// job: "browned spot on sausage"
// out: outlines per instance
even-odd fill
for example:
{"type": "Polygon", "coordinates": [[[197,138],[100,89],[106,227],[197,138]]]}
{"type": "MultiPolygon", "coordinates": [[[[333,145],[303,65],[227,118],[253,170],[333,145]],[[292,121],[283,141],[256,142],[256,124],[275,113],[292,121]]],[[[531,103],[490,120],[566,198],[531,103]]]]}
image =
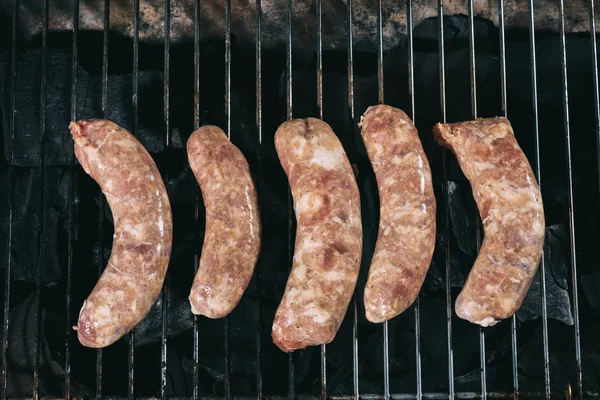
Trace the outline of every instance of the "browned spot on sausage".
{"type": "Polygon", "coordinates": [[[345,210],[340,210],[337,215],[340,220],[344,223],[348,222],[349,217],[348,216],[347,212],[343,211],[345,210]]]}
{"type": "Polygon", "coordinates": [[[330,270],[335,265],[335,261],[336,255],[334,250],[332,247],[328,247],[324,250],[323,257],[323,266],[325,270],[330,270]]]}
{"type": "Polygon", "coordinates": [[[341,255],[345,254],[349,252],[349,250],[346,246],[341,243],[337,243],[337,242],[333,244],[332,247],[337,253],[341,255]]]}

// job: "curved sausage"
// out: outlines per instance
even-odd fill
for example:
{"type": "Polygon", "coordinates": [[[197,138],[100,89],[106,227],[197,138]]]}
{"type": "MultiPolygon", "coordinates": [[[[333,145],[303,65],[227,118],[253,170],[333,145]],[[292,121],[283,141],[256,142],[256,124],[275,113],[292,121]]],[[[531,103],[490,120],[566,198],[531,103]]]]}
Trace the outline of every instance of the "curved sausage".
{"type": "Polygon", "coordinates": [[[470,182],[483,224],[485,237],[477,258],[464,287],[456,301],[456,312],[459,317],[482,326],[491,326],[515,313],[520,306],[530,286],[541,259],[545,233],[544,212],[540,190],[528,161],[518,144],[509,121],[505,118],[491,118],[453,124],[437,124],[433,130],[436,140],[454,153],[465,175],[470,182]]]}
{"type": "Polygon", "coordinates": [[[276,313],[272,331],[273,340],[280,349],[287,352],[332,341],[343,319],[355,288],[360,264],[362,248],[362,228],[359,192],[352,168],[341,144],[329,125],[317,119],[288,120],[280,126],[275,135],[275,144],[278,155],[291,187],[297,224],[293,265],[281,303],[276,313]]]}
{"type": "Polygon", "coordinates": [[[84,170],[99,184],[108,201],[114,220],[114,235],[112,251],[106,268],[89,297],[85,301],[80,312],[77,328],[79,340],[83,346],[98,348],[109,346],[123,336],[142,320],[156,300],[162,288],[170,256],[172,243],[172,218],[170,204],[162,178],[152,158],[141,144],[126,130],[107,120],[93,119],[69,123],[69,127],[75,143],[75,154],[84,170]]]}
{"type": "Polygon", "coordinates": [[[380,200],[380,219],[378,236],[365,290],[364,298],[366,317],[370,322],[384,322],[402,313],[414,302],[422,286],[429,268],[435,244],[436,226],[436,205],[432,183],[431,170],[416,129],[407,115],[401,110],[385,105],[370,106],[361,119],[361,132],[369,158],[376,176],[380,200]]]}
{"type": "Polygon", "coordinates": [[[193,172],[200,186],[206,210],[206,223],[205,236],[198,271],[195,277],[189,298],[193,314],[205,315],[210,318],[220,318],[230,313],[239,302],[252,276],[260,251],[261,225],[256,191],[247,162],[240,150],[231,143],[223,131],[215,126],[204,126],[194,131],[187,143],[188,158],[193,172]]]}

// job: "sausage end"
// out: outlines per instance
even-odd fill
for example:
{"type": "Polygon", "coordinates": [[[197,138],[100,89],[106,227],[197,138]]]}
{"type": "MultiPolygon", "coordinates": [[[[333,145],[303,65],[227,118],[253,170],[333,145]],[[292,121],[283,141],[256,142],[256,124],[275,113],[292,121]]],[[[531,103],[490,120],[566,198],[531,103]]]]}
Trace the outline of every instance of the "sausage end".
{"type": "Polygon", "coordinates": [[[491,315],[488,309],[488,306],[472,300],[467,300],[461,295],[459,295],[456,301],[455,308],[457,316],[472,323],[485,327],[493,326],[505,318],[497,318],[491,315]]]}

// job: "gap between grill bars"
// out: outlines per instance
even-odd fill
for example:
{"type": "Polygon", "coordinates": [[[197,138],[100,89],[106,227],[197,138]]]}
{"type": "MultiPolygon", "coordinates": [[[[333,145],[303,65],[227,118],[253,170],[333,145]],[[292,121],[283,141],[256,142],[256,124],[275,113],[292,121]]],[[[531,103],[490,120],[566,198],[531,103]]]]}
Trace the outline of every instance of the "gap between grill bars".
{"type": "MultiPolygon", "coordinates": [[[[384,399],[431,399],[452,398],[472,399],[564,396],[564,393],[551,393],[550,364],[545,262],[543,256],[540,267],[544,392],[523,392],[519,391],[516,317],[511,318],[512,393],[487,391],[485,331],[480,329],[481,392],[455,392],[455,382],[450,271],[450,233],[448,181],[448,153],[441,149],[443,188],[442,208],[445,257],[446,324],[447,334],[448,393],[423,393],[420,300],[416,300],[414,310],[416,381],[415,393],[390,393],[389,341],[388,323],[383,323],[383,365],[382,395],[384,399]]],[[[600,396],[598,392],[584,391],[578,293],[573,184],[567,74],[567,48],[565,38],[565,16],[563,0],[558,0],[561,53],[561,77],[568,183],[569,218],[574,327],[575,355],[577,374],[575,393],[579,398],[600,396]]],[[[11,109],[8,154],[9,160],[7,262],[4,285],[4,308],[1,377],[2,399],[7,399],[8,372],[7,361],[11,279],[11,257],[14,207],[12,194],[17,81],[17,33],[19,2],[15,1],[12,17],[12,41],[10,71],[10,99],[11,109]]],[[[379,394],[359,393],[358,303],[356,293],[348,311],[352,314],[353,395],[330,395],[327,390],[327,354],[325,344],[320,349],[320,394],[316,397],[296,394],[294,356],[289,355],[288,398],[354,400],[381,398],[379,394]]],[[[73,398],[71,391],[72,322],[71,303],[73,250],[77,226],[75,204],[77,186],[73,178],[69,187],[68,249],[65,305],[67,312],[65,331],[65,399],[73,398]]],[[[263,192],[262,167],[262,7],[261,0],[255,0],[256,130],[258,149],[256,159],[259,203],[263,192]]],[[[44,224],[43,202],[45,122],[48,47],[47,42],[50,1],[44,0],[40,100],[40,141],[41,206],[39,211],[40,227],[44,224]]],[[[233,396],[231,392],[230,321],[226,318],[224,343],[225,363],[225,399],[281,399],[286,397],[263,395],[262,328],[258,322],[256,334],[256,397],[233,396]]],[[[535,150],[535,174],[541,187],[540,145],[534,3],[529,0],[529,34],[535,150]]],[[[164,60],[163,99],[166,149],[171,147],[170,105],[170,49],[171,1],[164,0],[164,60]]],[[[359,135],[355,119],[353,24],[353,0],[347,0],[348,121],[354,136],[359,135]]],[[[236,110],[231,108],[231,0],[225,0],[225,108],[227,135],[231,140],[231,119],[236,110]]],[[[194,1],[194,128],[200,127],[200,34],[201,0],[194,1]]],[[[133,135],[138,131],[140,0],[134,0],[133,39],[133,135]]],[[[77,79],[79,39],[79,0],[73,0],[71,86],[70,118],[77,120],[77,79]]],[[[293,119],[292,16],[293,2],[288,0],[286,7],[286,119],[293,119]]],[[[103,117],[108,117],[108,80],[110,13],[110,0],[103,0],[102,93],[101,98],[103,117]]],[[[437,7],[439,22],[438,48],[439,61],[440,120],[447,122],[444,32],[444,1],[438,0],[437,7]]],[[[323,51],[322,0],[315,0],[317,28],[317,116],[323,120],[323,51]]],[[[600,102],[594,12],[594,1],[589,1],[589,8],[593,62],[595,120],[598,145],[598,162],[600,167],[600,102]]],[[[477,119],[476,55],[474,29],[474,1],[468,0],[469,31],[469,50],[472,117],[477,119]]],[[[408,47],[408,89],[410,96],[410,116],[415,120],[414,65],[412,0],[406,0],[408,47]]],[[[384,66],[382,0],[377,0],[376,16],[378,103],[384,103],[384,66]]],[[[167,399],[167,278],[162,296],[160,399],[167,399]]],[[[498,0],[502,113],[509,117],[506,89],[506,65],[504,15],[504,0],[498,0]]],[[[192,399],[200,399],[199,366],[199,340],[198,318],[194,317],[192,350],[194,363],[193,370],[192,399]]],[[[128,358],[128,400],[135,397],[134,332],[129,334],[128,358]]],[[[126,397],[103,396],[102,350],[97,350],[95,398],[122,399],[126,397]]],[[[38,265],[36,271],[36,309],[39,315],[41,300],[41,276],[43,265],[42,241],[38,238],[38,265]]],[[[294,234],[291,194],[288,194],[288,260],[291,265],[294,234]]],[[[36,341],[34,373],[33,399],[39,399],[39,340],[36,341]]],[[[102,250],[105,225],[104,198],[100,205],[98,228],[102,250]]],[[[255,280],[259,299],[262,288],[262,268],[259,260],[255,280]]],[[[196,188],[194,220],[199,220],[199,194],[196,188]]],[[[73,177],[76,171],[74,154],[70,154],[70,172],[73,177]]],[[[98,271],[100,275],[104,266],[104,252],[100,252],[98,271]]],[[[200,250],[197,246],[192,271],[196,272],[200,250]]],[[[39,335],[40,315],[36,319],[35,337],[39,335]]],[[[258,301],[257,321],[261,321],[262,307],[258,301]]],[[[348,154],[352,162],[354,149],[349,149],[348,154]]],[[[169,177],[164,176],[168,190],[169,177]]]]}

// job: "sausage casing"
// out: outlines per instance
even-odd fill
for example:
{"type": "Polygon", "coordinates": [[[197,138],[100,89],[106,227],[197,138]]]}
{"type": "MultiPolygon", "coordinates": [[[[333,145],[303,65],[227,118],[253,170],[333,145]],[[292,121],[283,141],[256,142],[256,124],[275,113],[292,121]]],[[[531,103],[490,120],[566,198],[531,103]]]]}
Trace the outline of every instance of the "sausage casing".
{"type": "Polygon", "coordinates": [[[79,315],[77,330],[79,340],[84,346],[98,348],[108,346],[123,336],[142,320],[156,300],[162,287],[170,258],[172,242],[172,218],[170,204],[162,178],[154,161],[142,145],[126,130],[107,120],[94,119],[74,122],[69,125],[75,144],[75,154],[83,168],[100,186],[112,211],[114,222],[114,237],[111,255],[105,270],[90,295],[85,301],[79,315]]]}
{"type": "Polygon", "coordinates": [[[515,138],[511,125],[505,117],[476,120],[453,124],[437,124],[433,130],[436,140],[454,153],[465,175],[470,182],[483,224],[485,237],[478,256],[462,291],[456,301],[456,312],[459,317],[482,326],[491,326],[515,313],[520,306],[530,286],[541,259],[545,233],[544,212],[540,190],[530,165],[515,138]]]}
{"type": "Polygon", "coordinates": [[[250,281],[260,252],[261,224],[256,189],[246,160],[240,150],[230,142],[224,132],[216,126],[203,126],[195,131],[190,137],[187,143],[188,158],[193,172],[200,186],[206,210],[206,223],[205,236],[198,271],[195,277],[189,298],[193,314],[205,315],[210,318],[217,318],[225,316],[231,312],[239,302],[250,281]]]}
{"type": "Polygon", "coordinates": [[[330,342],[335,336],[345,314],[356,285],[362,252],[362,227],[358,187],[351,166],[340,142],[329,126],[321,120],[311,118],[287,121],[280,126],[275,135],[275,146],[283,168],[288,178],[293,198],[297,225],[293,264],[282,301],[276,313],[272,331],[273,340],[280,349],[287,352],[306,347],[330,342]]]}
{"type": "Polygon", "coordinates": [[[436,226],[436,205],[432,183],[431,170],[416,129],[407,115],[401,110],[385,105],[379,105],[368,108],[361,120],[361,134],[377,180],[380,202],[380,216],[379,229],[375,251],[372,259],[364,296],[366,318],[372,322],[383,322],[400,314],[414,302],[424,282],[431,260],[435,244],[436,226]]]}

